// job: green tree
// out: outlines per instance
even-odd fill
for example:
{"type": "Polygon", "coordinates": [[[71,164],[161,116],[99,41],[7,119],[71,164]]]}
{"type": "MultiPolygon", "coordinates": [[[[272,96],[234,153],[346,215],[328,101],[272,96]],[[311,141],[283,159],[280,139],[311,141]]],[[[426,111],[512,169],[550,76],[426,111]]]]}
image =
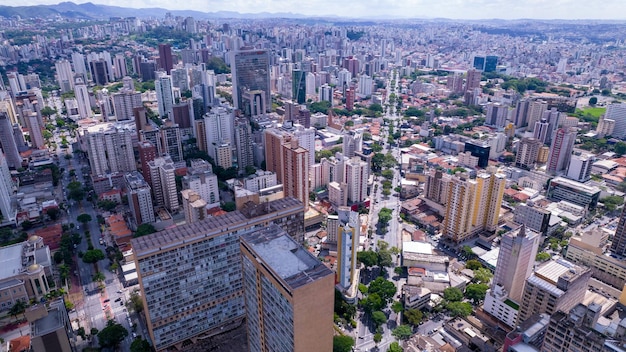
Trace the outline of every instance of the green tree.
{"type": "Polygon", "coordinates": [[[105,259],[105,254],[99,249],[92,249],[94,250],[89,250],[85,252],[82,258],[83,262],[92,264],[104,259],[105,259]]]}
{"type": "Polygon", "coordinates": [[[367,250],[369,251],[365,251],[357,252],[357,261],[363,264],[368,269],[378,264],[378,255],[375,251],[367,250]]]}
{"type": "Polygon", "coordinates": [[[455,287],[448,287],[450,288],[446,288],[443,292],[444,296],[444,299],[450,302],[462,301],[463,297],[463,292],[459,289],[455,287]]]}
{"type": "Polygon", "coordinates": [[[535,259],[537,261],[543,262],[548,260],[552,257],[551,256],[549,253],[545,252],[538,252],[535,259]]]}
{"type": "Polygon", "coordinates": [[[349,336],[334,336],[333,339],[333,352],[351,352],[353,346],[354,346],[355,342],[353,338],[349,336]]]}
{"type": "Polygon", "coordinates": [[[398,342],[392,342],[389,347],[387,351],[388,352],[402,352],[404,351],[402,347],[400,346],[398,342]]]}
{"type": "Polygon", "coordinates": [[[361,283],[359,283],[358,286],[359,291],[363,294],[366,295],[368,292],[368,287],[365,285],[361,283]]]}
{"type": "Polygon", "coordinates": [[[48,118],[54,114],[57,113],[57,110],[48,106],[46,106],[42,109],[41,110],[41,115],[46,117],[48,118]]]}
{"type": "Polygon", "coordinates": [[[98,272],[94,274],[93,279],[92,277],[93,282],[102,282],[106,280],[105,276],[102,272],[98,272]]]}
{"type": "Polygon", "coordinates": [[[394,283],[381,277],[378,277],[370,283],[369,287],[369,291],[370,295],[373,294],[378,294],[385,302],[389,302],[393,297],[396,293],[397,289],[394,283]]]}
{"type": "Polygon", "coordinates": [[[82,200],[85,196],[85,192],[81,183],[76,181],[74,181],[69,183],[67,187],[68,191],[68,199],[70,199],[74,200],[78,202],[82,200]]]}
{"type": "Polygon", "coordinates": [[[152,234],[156,232],[157,232],[155,228],[152,224],[149,223],[145,223],[138,226],[137,229],[133,235],[135,238],[144,236],[152,234]]]}
{"type": "Polygon", "coordinates": [[[589,100],[589,105],[594,106],[596,105],[598,101],[597,97],[591,97],[589,100]]]}
{"type": "Polygon", "coordinates": [[[393,311],[396,313],[402,312],[404,309],[402,302],[398,301],[396,301],[392,303],[391,307],[392,311],[393,311]]]}
{"type": "Polygon", "coordinates": [[[371,312],[375,311],[380,310],[385,307],[385,302],[380,296],[378,293],[369,293],[368,296],[360,301],[361,306],[363,307],[366,312],[371,312]]]}
{"type": "Polygon", "coordinates": [[[387,170],[383,170],[381,174],[382,174],[382,176],[389,180],[392,180],[394,176],[394,174],[393,170],[389,169],[385,169],[387,170]]]}
{"type": "Polygon", "coordinates": [[[477,304],[485,298],[486,292],[488,290],[489,286],[485,284],[469,284],[466,288],[465,293],[465,297],[472,300],[475,304],[477,304]]]}
{"type": "Polygon", "coordinates": [[[140,338],[134,339],[130,346],[130,352],[151,352],[152,350],[151,346],[150,345],[147,340],[140,338]]]}
{"type": "Polygon", "coordinates": [[[142,312],[144,307],[143,305],[143,301],[141,297],[137,292],[133,292],[130,296],[130,308],[137,313],[141,313],[142,312]]]}
{"type": "Polygon", "coordinates": [[[378,332],[376,332],[373,337],[374,342],[377,344],[381,342],[382,340],[382,334],[378,332]]]}
{"type": "Polygon", "coordinates": [[[478,283],[483,283],[488,284],[493,276],[493,274],[489,269],[485,268],[481,268],[474,271],[474,281],[478,283]]]}
{"type": "Polygon", "coordinates": [[[626,154],[626,143],[620,141],[615,144],[614,149],[615,153],[621,156],[622,155],[626,154]]]}
{"type": "Polygon", "coordinates": [[[412,329],[409,325],[401,325],[394,329],[393,328],[392,335],[397,338],[395,339],[401,340],[405,340],[407,339],[413,334],[412,329]]]}
{"type": "Polygon", "coordinates": [[[60,210],[58,208],[54,207],[46,210],[46,214],[50,219],[54,221],[58,219],[60,214],[60,210]]]}
{"type": "Polygon", "coordinates": [[[77,221],[81,222],[84,225],[89,222],[93,220],[92,219],[91,215],[84,213],[77,216],[77,221]]]}
{"type": "Polygon", "coordinates": [[[17,300],[11,307],[9,310],[8,314],[14,317],[17,321],[17,316],[24,313],[27,307],[27,303],[21,300],[17,300]]]}
{"type": "Polygon", "coordinates": [[[122,325],[117,323],[113,320],[109,320],[105,328],[101,330],[98,334],[98,339],[99,343],[102,348],[117,348],[120,343],[128,336],[128,332],[122,325]]]}
{"type": "Polygon", "coordinates": [[[221,206],[222,210],[223,210],[227,212],[231,212],[236,210],[236,206],[235,202],[226,202],[221,206]]]}
{"type": "Polygon", "coordinates": [[[418,309],[406,309],[403,314],[403,316],[406,322],[407,322],[413,326],[418,326],[421,322],[423,318],[423,313],[418,309]]]}
{"type": "Polygon", "coordinates": [[[483,266],[478,260],[474,259],[471,259],[466,262],[466,268],[472,270],[476,270],[482,268],[483,268],[483,266]]]}
{"type": "Polygon", "coordinates": [[[30,220],[26,220],[21,223],[22,229],[26,231],[32,228],[33,226],[32,222],[28,221],[30,220]]]}
{"type": "Polygon", "coordinates": [[[470,303],[466,302],[449,302],[446,306],[447,309],[453,317],[465,317],[471,314],[472,312],[472,306],[470,303]]]}
{"type": "Polygon", "coordinates": [[[114,201],[108,200],[102,200],[97,203],[97,206],[106,211],[110,211],[114,209],[118,204],[114,201]]]}
{"type": "Polygon", "coordinates": [[[381,311],[373,311],[371,315],[372,321],[374,324],[376,328],[377,328],[383,324],[387,321],[387,318],[385,314],[381,311]]]}

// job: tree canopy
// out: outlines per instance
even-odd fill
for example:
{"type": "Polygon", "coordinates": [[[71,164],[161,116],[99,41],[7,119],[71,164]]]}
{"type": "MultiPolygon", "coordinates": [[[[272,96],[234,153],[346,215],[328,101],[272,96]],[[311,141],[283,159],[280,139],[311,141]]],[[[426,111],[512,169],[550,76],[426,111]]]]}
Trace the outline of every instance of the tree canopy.
{"type": "Polygon", "coordinates": [[[463,292],[459,289],[455,287],[448,287],[450,288],[446,288],[443,292],[445,301],[446,300],[452,302],[461,301],[463,298],[463,292]]]}
{"type": "Polygon", "coordinates": [[[374,311],[373,313],[372,311],[371,317],[373,322],[376,327],[377,328],[383,324],[387,321],[387,318],[384,312],[380,311],[374,311]]]}
{"type": "Polygon", "coordinates": [[[109,320],[106,327],[100,331],[97,335],[100,346],[104,348],[114,348],[118,346],[128,335],[128,331],[122,325],[117,323],[113,320],[109,320]]]}
{"type": "Polygon", "coordinates": [[[84,213],[77,216],[77,221],[78,221],[84,224],[88,223],[88,222],[92,221],[92,219],[91,215],[84,213]]]}
{"type": "Polygon", "coordinates": [[[406,309],[403,314],[403,316],[406,322],[407,322],[413,326],[418,326],[421,322],[423,318],[423,313],[418,309],[406,309]]]}
{"type": "Polygon", "coordinates": [[[99,249],[92,249],[94,250],[89,250],[85,252],[82,258],[83,262],[92,264],[104,259],[105,259],[105,254],[99,249]]]}
{"type": "Polygon", "coordinates": [[[381,277],[378,277],[370,283],[369,287],[369,291],[370,295],[373,294],[378,294],[384,301],[389,302],[393,297],[396,293],[397,289],[394,283],[381,277]]]}
{"type": "Polygon", "coordinates": [[[446,305],[447,310],[449,311],[451,315],[457,317],[457,316],[462,317],[469,316],[472,312],[472,306],[470,303],[466,302],[451,302],[446,305]]]}
{"type": "Polygon", "coordinates": [[[399,340],[405,340],[409,338],[412,334],[412,328],[408,325],[401,325],[392,330],[392,335],[398,339],[399,340]]]}
{"type": "Polygon", "coordinates": [[[355,342],[353,338],[349,336],[334,336],[333,339],[333,352],[351,352],[353,346],[354,346],[355,342]]]}
{"type": "Polygon", "coordinates": [[[470,299],[476,304],[485,299],[486,291],[488,290],[489,286],[485,284],[468,284],[465,291],[465,296],[469,299],[470,299]]]}
{"type": "Polygon", "coordinates": [[[151,234],[157,232],[155,228],[152,224],[148,223],[144,223],[144,224],[139,225],[133,236],[135,238],[151,234]]]}

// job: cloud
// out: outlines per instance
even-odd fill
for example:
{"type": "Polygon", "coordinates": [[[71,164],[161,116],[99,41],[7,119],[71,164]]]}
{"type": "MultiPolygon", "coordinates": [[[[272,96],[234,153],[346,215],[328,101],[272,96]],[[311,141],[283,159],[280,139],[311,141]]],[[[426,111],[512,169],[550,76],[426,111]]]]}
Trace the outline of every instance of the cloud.
{"type": "MultiPolygon", "coordinates": [[[[160,7],[173,10],[187,9],[206,12],[223,11],[234,11],[242,13],[277,12],[289,12],[310,15],[332,15],[350,17],[361,17],[374,18],[378,16],[410,18],[437,17],[460,19],[482,19],[497,18],[508,19],[525,18],[548,19],[623,19],[626,15],[626,3],[622,0],[455,0],[368,0],[352,1],[310,0],[301,1],[293,0],[204,0],[173,1],[169,0],[137,0],[130,2],[126,0],[90,0],[95,3],[116,6],[140,8],[151,7],[160,7]]],[[[53,4],[59,2],[54,0],[29,0],[26,4],[53,4]]],[[[80,4],[89,0],[79,0],[80,4]]]]}

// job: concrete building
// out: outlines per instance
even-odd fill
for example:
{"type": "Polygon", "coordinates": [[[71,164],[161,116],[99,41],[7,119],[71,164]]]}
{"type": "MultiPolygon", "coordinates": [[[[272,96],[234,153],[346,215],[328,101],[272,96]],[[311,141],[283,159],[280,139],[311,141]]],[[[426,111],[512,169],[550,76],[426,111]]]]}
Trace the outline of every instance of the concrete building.
{"type": "MultiPolygon", "coordinates": [[[[183,225],[131,240],[145,311],[148,331],[156,351],[162,351],[188,343],[204,336],[210,336],[232,326],[237,326],[246,315],[240,246],[239,239],[244,233],[257,231],[273,223],[278,225],[300,244],[303,240],[304,228],[304,207],[297,199],[285,198],[221,215],[193,223],[183,225]]],[[[309,303],[318,302],[310,298],[309,303]]],[[[330,287],[327,294],[333,294],[330,287]]]]}
{"type": "Polygon", "coordinates": [[[550,180],[546,194],[547,198],[554,201],[560,201],[564,200],[586,208],[586,209],[590,210],[595,208],[597,204],[600,195],[601,189],[595,186],[592,186],[568,179],[561,177],[557,177],[550,180]]]}
{"type": "Polygon", "coordinates": [[[269,110],[271,106],[270,73],[270,60],[269,53],[265,50],[242,50],[238,51],[233,51],[231,59],[233,103],[235,108],[245,112],[243,96],[244,92],[249,91],[263,91],[265,97],[264,100],[266,104],[265,108],[269,110]]]}
{"type": "Polygon", "coordinates": [[[537,139],[533,138],[523,138],[518,145],[517,150],[515,162],[515,166],[528,170],[532,170],[539,154],[539,149],[543,146],[542,142],[537,139]]]}
{"type": "Polygon", "coordinates": [[[168,119],[160,128],[161,149],[160,154],[165,154],[169,155],[174,163],[176,164],[184,162],[182,144],[182,139],[181,132],[179,126],[168,119]]]}
{"type": "MultiPolygon", "coordinates": [[[[233,111],[225,107],[215,107],[208,113],[204,116],[206,135],[207,152],[216,162],[218,158],[218,151],[222,145],[231,145],[235,142],[234,123],[234,118],[233,111]]],[[[232,160],[232,155],[228,157],[232,160]]]]}
{"type": "Polygon", "coordinates": [[[150,186],[148,184],[143,178],[139,172],[135,171],[125,175],[124,178],[131,213],[135,226],[138,226],[144,223],[151,223],[155,222],[155,216],[150,186]]]}
{"type": "Polygon", "coordinates": [[[204,160],[200,159],[191,160],[190,166],[187,170],[187,175],[183,176],[182,184],[184,189],[189,189],[199,194],[201,198],[207,202],[207,207],[210,208],[219,206],[220,199],[217,176],[213,173],[211,164],[204,160]]]}
{"type": "MultiPolygon", "coordinates": [[[[590,267],[593,277],[600,281],[608,284],[618,289],[622,289],[626,283],[626,262],[620,259],[621,257],[616,258],[607,254],[603,249],[604,245],[600,246],[595,246],[584,242],[578,239],[571,238],[567,248],[565,258],[575,263],[590,267]]],[[[613,243],[618,245],[621,239],[614,238],[613,243]]],[[[620,255],[617,249],[613,254],[620,255]]]]}
{"type": "Polygon", "coordinates": [[[309,151],[299,146],[298,139],[292,139],[290,142],[283,143],[281,151],[282,169],[282,173],[283,177],[282,182],[285,196],[289,197],[293,197],[301,201],[308,211],[309,193],[309,151]]]}
{"type": "Polygon", "coordinates": [[[622,103],[617,104],[608,104],[604,119],[613,120],[613,130],[610,135],[616,138],[622,138],[626,137],[626,104],[622,103]]]}
{"type": "Polygon", "coordinates": [[[58,299],[46,304],[37,304],[28,308],[24,314],[30,324],[31,336],[31,347],[33,352],[72,352],[76,350],[75,343],[75,335],[73,331],[71,322],[63,299],[58,299]]]}
{"type": "Polygon", "coordinates": [[[576,265],[564,259],[550,260],[538,267],[535,271],[526,281],[522,297],[517,323],[522,322],[529,318],[532,314],[543,313],[552,314],[558,311],[568,311],[577,304],[583,301],[587,287],[588,280],[591,276],[591,272],[588,268],[576,265]]]}
{"type": "MultiPolygon", "coordinates": [[[[602,305],[591,303],[587,305],[579,303],[569,311],[558,311],[551,315],[549,324],[542,344],[541,351],[580,352],[613,351],[605,347],[606,337],[595,330],[598,320],[601,316],[602,305]]],[[[616,336],[621,339],[625,330],[621,329],[622,336],[616,336]]]]}
{"type": "Polygon", "coordinates": [[[337,210],[338,214],[339,226],[337,230],[337,280],[340,285],[345,291],[356,284],[357,274],[356,275],[357,265],[357,258],[356,256],[359,245],[360,232],[361,226],[358,212],[353,211],[348,207],[339,207],[337,210]]]}
{"type": "Polygon", "coordinates": [[[267,228],[242,235],[240,244],[243,267],[243,289],[247,319],[248,341],[249,350],[253,352],[288,351],[301,352],[310,351],[313,345],[316,350],[325,351],[332,350],[334,332],[332,328],[334,297],[333,286],[335,277],[328,268],[275,224],[267,228]]]}
{"type": "Polygon", "coordinates": [[[0,149],[0,212],[2,216],[2,222],[15,222],[17,210],[14,204],[14,196],[16,193],[17,188],[13,181],[4,155],[0,149]]]}
{"type": "Polygon", "coordinates": [[[111,173],[136,171],[136,163],[133,150],[132,133],[133,125],[125,125],[107,123],[90,126],[83,131],[83,145],[89,156],[92,175],[102,176],[111,173]]]}
{"type": "Polygon", "coordinates": [[[115,114],[117,121],[134,120],[134,108],[143,108],[143,105],[141,97],[141,93],[132,91],[124,91],[112,95],[113,103],[115,114]]]}
{"type": "Polygon", "coordinates": [[[547,232],[550,224],[551,212],[547,210],[528,203],[519,203],[515,208],[513,221],[529,229],[545,236],[547,232]]]}
{"type": "Polygon", "coordinates": [[[51,290],[50,284],[48,282],[48,277],[52,276],[52,261],[49,247],[45,245],[42,238],[38,236],[31,236],[27,241],[20,243],[0,248],[0,258],[2,258],[2,265],[0,268],[0,311],[7,311],[18,301],[27,302],[32,299],[38,301],[45,297],[51,290]]]}
{"type": "Polygon", "coordinates": [[[532,273],[538,248],[541,238],[539,233],[529,230],[523,225],[521,227],[503,235],[494,276],[491,282],[491,287],[485,298],[483,309],[488,313],[509,327],[514,327],[517,319],[517,308],[521,300],[525,281],[532,273]]]}
{"type": "Polygon", "coordinates": [[[357,152],[362,152],[363,136],[362,132],[352,131],[348,131],[343,134],[342,154],[347,157],[351,158],[355,156],[357,152]]]}
{"type": "Polygon", "coordinates": [[[567,170],[566,177],[575,181],[580,182],[587,182],[590,178],[592,166],[595,161],[594,155],[579,153],[574,153],[571,157],[567,170]]]}
{"type": "Polygon", "coordinates": [[[187,223],[194,223],[203,220],[207,217],[207,208],[206,210],[207,202],[201,198],[199,194],[192,190],[188,189],[185,189],[180,192],[181,193],[183,208],[185,219],[187,223]]]}
{"type": "Polygon", "coordinates": [[[173,106],[175,101],[173,87],[172,83],[171,76],[164,74],[164,72],[159,72],[157,77],[155,81],[155,87],[156,95],[158,106],[158,110],[160,117],[164,119],[172,116],[173,106]]]}
{"type": "Polygon", "coordinates": [[[74,74],[72,70],[70,62],[67,60],[63,59],[55,62],[56,74],[57,82],[62,93],[66,93],[74,89],[74,74]]]}
{"type": "Polygon", "coordinates": [[[159,54],[158,61],[159,69],[160,69],[170,74],[173,67],[175,63],[174,58],[172,54],[172,49],[170,44],[158,44],[158,50],[159,54]]]}
{"type": "Polygon", "coordinates": [[[550,151],[547,163],[546,172],[554,175],[566,169],[571,158],[572,152],[576,137],[576,131],[572,129],[567,130],[567,129],[560,128],[555,132],[555,136],[550,147],[550,151]]]}
{"type": "Polygon", "coordinates": [[[602,138],[606,136],[612,136],[615,126],[615,120],[609,119],[603,116],[599,118],[599,119],[596,131],[599,137],[602,138]]]}
{"type": "Polygon", "coordinates": [[[253,139],[249,120],[246,118],[239,118],[235,120],[234,128],[235,144],[236,148],[237,166],[240,174],[244,174],[247,167],[254,166],[254,159],[252,143],[253,139]]]}
{"type": "Polygon", "coordinates": [[[498,224],[500,208],[504,192],[506,178],[504,174],[484,172],[480,174],[474,179],[470,179],[463,175],[458,175],[452,178],[448,184],[444,220],[442,225],[443,235],[454,242],[459,243],[483,231],[494,232],[498,224]]]}
{"type": "Polygon", "coordinates": [[[611,252],[616,255],[621,256],[621,257],[626,256],[626,207],[624,207],[621,214],[619,219],[617,228],[614,235],[611,246],[611,252]]]}
{"type": "Polygon", "coordinates": [[[139,158],[141,165],[141,172],[144,178],[149,185],[153,184],[152,183],[149,162],[155,160],[158,156],[157,148],[149,141],[138,141],[138,148],[139,158]]]}
{"type": "Polygon", "coordinates": [[[348,186],[347,197],[349,202],[354,203],[359,203],[364,201],[368,195],[367,193],[369,176],[369,164],[356,156],[345,161],[345,177],[344,181],[348,186]]]}
{"type": "Polygon", "coordinates": [[[6,158],[7,163],[10,168],[18,169],[22,167],[22,158],[19,152],[18,148],[13,132],[12,124],[9,116],[7,112],[0,111],[0,147],[6,158]]]}
{"type": "Polygon", "coordinates": [[[88,89],[85,83],[81,77],[76,80],[74,91],[76,99],[78,106],[78,112],[81,119],[91,118],[93,115],[91,108],[90,98],[88,89]]]}
{"type": "Polygon", "coordinates": [[[348,185],[345,183],[339,183],[334,181],[327,184],[328,190],[328,197],[329,201],[333,206],[338,207],[343,206],[347,206],[348,202],[348,185]]]}
{"type": "Polygon", "coordinates": [[[250,175],[243,179],[243,184],[245,189],[255,192],[271,187],[278,185],[276,173],[268,171],[258,170],[255,174],[250,175]]]}
{"type": "Polygon", "coordinates": [[[171,212],[177,211],[179,207],[179,203],[177,194],[174,163],[168,155],[164,157],[160,157],[148,162],[148,167],[150,171],[151,188],[154,196],[153,201],[155,206],[163,206],[171,212]]]}

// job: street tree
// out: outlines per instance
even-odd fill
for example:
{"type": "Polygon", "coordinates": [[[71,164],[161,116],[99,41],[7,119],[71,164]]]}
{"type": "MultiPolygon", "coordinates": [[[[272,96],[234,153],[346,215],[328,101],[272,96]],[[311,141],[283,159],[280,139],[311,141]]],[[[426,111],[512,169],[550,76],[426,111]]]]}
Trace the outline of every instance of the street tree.
{"type": "Polygon", "coordinates": [[[472,306],[470,303],[466,302],[449,302],[446,306],[446,307],[450,314],[454,317],[465,317],[471,314],[472,312],[472,306]]]}
{"type": "Polygon", "coordinates": [[[351,352],[355,342],[353,338],[349,336],[334,336],[333,339],[333,352],[351,352]]]}
{"type": "Polygon", "coordinates": [[[91,215],[84,213],[77,216],[77,221],[81,222],[84,225],[89,222],[93,220],[92,219],[91,215]]]}
{"type": "Polygon", "coordinates": [[[155,227],[151,224],[149,223],[145,223],[138,226],[137,229],[133,235],[134,238],[140,237],[151,234],[157,232],[155,227]]]}
{"type": "Polygon", "coordinates": [[[412,334],[412,328],[408,325],[401,325],[394,329],[393,328],[392,335],[397,338],[395,339],[401,340],[405,340],[409,338],[412,334]]]}
{"type": "Polygon", "coordinates": [[[474,271],[474,281],[478,283],[481,283],[488,284],[493,276],[493,274],[489,269],[485,268],[481,268],[474,271]]]}
{"type": "Polygon", "coordinates": [[[401,352],[405,351],[403,349],[398,342],[395,342],[391,343],[387,351],[388,352],[401,352]]]}
{"type": "Polygon", "coordinates": [[[469,284],[466,288],[465,293],[465,297],[471,300],[476,304],[485,299],[486,293],[487,289],[488,291],[489,286],[485,284],[469,284]]]}
{"type": "Polygon", "coordinates": [[[407,322],[413,326],[418,326],[422,321],[423,317],[423,313],[418,309],[406,309],[403,314],[403,316],[406,322],[407,322]]]}
{"type": "Polygon", "coordinates": [[[104,259],[105,259],[105,254],[99,249],[92,249],[94,250],[89,250],[85,252],[82,258],[83,262],[92,264],[104,259]]]}
{"type": "Polygon", "coordinates": [[[109,320],[105,328],[103,329],[97,334],[99,343],[102,348],[117,348],[119,345],[129,333],[122,325],[117,323],[113,320],[109,320]]]}
{"type": "Polygon", "coordinates": [[[381,342],[382,341],[382,337],[383,337],[381,333],[380,332],[376,332],[373,337],[374,342],[377,344],[381,342]]]}
{"type": "Polygon", "coordinates": [[[385,302],[389,302],[393,298],[396,293],[397,289],[394,283],[381,277],[378,277],[370,283],[369,287],[369,291],[370,295],[373,294],[378,294],[385,302]]]}
{"type": "Polygon", "coordinates": [[[466,262],[466,268],[472,270],[476,270],[482,268],[483,266],[478,260],[474,259],[471,259],[466,262]]]}
{"type": "Polygon", "coordinates": [[[383,324],[387,321],[387,318],[384,312],[380,311],[373,311],[371,315],[372,321],[374,324],[376,328],[377,328],[383,324]]]}
{"type": "Polygon", "coordinates": [[[102,272],[98,272],[96,273],[95,273],[92,279],[93,279],[93,282],[102,282],[106,280],[105,276],[102,272]]]}
{"type": "Polygon", "coordinates": [[[449,287],[444,290],[444,299],[450,302],[462,301],[463,297],[463,292],[459,289],[455,287],[449,287]]]}
{"type": "Polygon", "coordinates": [[[145,339],[141,338],[134,339],[130,346],[130,352],[151,352],[152,350],[151,346],[150,345],[145,339]]]}
{"type": "Polygon", "coordinates": [[[365,251],[357,252],[357,261],[361,263],[368,269],[378,264],[378,255],[375,251],[367,250],[369,251],[365,251]]]}
{"type": "Polygon", "coordinates": [[[398,313],[403,311],[404,309],[402,302],[398,301],[395,301],[391,306],[392,311],[394,311],[394,313],[398,313]]]}

